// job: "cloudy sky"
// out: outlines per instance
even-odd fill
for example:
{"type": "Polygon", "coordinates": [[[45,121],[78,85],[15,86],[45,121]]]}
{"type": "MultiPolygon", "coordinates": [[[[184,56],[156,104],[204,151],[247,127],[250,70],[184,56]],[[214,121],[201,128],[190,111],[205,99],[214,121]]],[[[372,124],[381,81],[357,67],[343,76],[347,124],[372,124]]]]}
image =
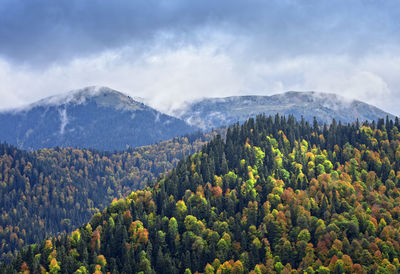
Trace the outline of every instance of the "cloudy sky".
{"type": "Polygon", "coordinates": [[[249,0],[245,1],[229,0],[64,0],[0,0],[0,108],[12,108],[32,102],[46,96],[64,93],[71,90],[93,85],[110,87],[132,95],[146,98],[151,105],[167,112],[185,101],[206,96],[222,96],[252,94],[268,95],[290,90],[332,92],[371,103],[400,116],[400,16],[400,2],[396,0],[298,0],[249,0]]]}

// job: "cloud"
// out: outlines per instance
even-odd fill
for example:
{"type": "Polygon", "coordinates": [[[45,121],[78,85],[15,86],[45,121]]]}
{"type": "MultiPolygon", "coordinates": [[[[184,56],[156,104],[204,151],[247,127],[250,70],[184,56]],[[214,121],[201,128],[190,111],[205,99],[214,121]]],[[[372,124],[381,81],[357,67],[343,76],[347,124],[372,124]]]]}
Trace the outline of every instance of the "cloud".
{"type": "MultiPolygon", "coordinates": [[[[19,105],[34,101],[41,97],[57,94],[85,86],[95,85],[108,86],[126,93],[134,97],[141,97],[152,106],[165,112],[170,113],[185,102],[204,97],[220,97],[233,95],[250,94],[268,95],[289,90],[309,90],[338,93],[348,98],[364,100],[399,115],[397,106],[399,102],[395,89],[400,83],[392,71],[400,71],[400,61],[398,57],[380,54],[367,56],[357,61],[345,55],[310,55],[291,58],[245,62],[234,53],[220,51],[221,44],[208,43],[200,47],[187,46],[178,50],[161,50],[156,47],[138,58],[130,48],[106,52],[98,56],[76,59],[65,65],[55,65],[40,71],[25,69],[0,61],[0,96],[5,99],[0,102],[2,108],[12,105],[19,105]]],[[[232,43],[227,37],[224,42],[232,43]]]]}
{"type": "Polygon", "coordinates": [[[60,129],[59,133],[62,135],[64,134],[65,128],[68,123],[68,120],[67,113],[66,109],[61,109],[63,110],[59,110],[60,120],[61,122],[60,129]]]}
{"type": "Polygon", "coordinates": [[[95,0],[91,1],[71,0],[52,1],[48,0],[25,1],[21,0],[3,0],[0,6],[0,36],[2,40],[0,52],[3,57],[13,61],[37,66],[68,61],[72,58],[84,57],[129,45],[134,46],[137,53],[141,54],[157,41],[159,36],[166,33],[174,38],[164,42],[163,47],[176,48],[182,45],[202,43],[202,34],[208,36],[211,31],[222,32],[247,39],[250,47],[259,49],[247,52],[246,57],[267,58],[279,57],[283,55],[290,56],[307,53],[342,53],[351,51],[355,55],[370,51],[387,44],[397,44],[400,38],[399,17],[399,2],[395,0],[380,1],[364,0],[337,0],[327,1],[311,0],[307,1],[279,0],[264,1],[260,0],[243,1],[235,0],[189,0],[149,0],[145,1],[119,0],[111,1],[95,0]]]}
{"type": "Polygon", "coordinates": [[[50,95],[54,95],[86,86],[108,86],[134,96],[142,97],[151,105],[169,113],[186,101],[208,96],[216,97],[247,94],[269,94],[291,90],[311,90],[335,93],[369,102],[397,114],[400,95],[399,87],[400,59],[400,3],[396,0],[379,1],[367,0],[298,1],[292,0],[252,0],[248,1],[230,0],[160,0],[134,1],[128,0],[102,1],[62,0],[58,1],[42,0],[31,1],[15,0],[3,0],[0,4],[0,72],[0,108],[16,107],[50,95]]]}

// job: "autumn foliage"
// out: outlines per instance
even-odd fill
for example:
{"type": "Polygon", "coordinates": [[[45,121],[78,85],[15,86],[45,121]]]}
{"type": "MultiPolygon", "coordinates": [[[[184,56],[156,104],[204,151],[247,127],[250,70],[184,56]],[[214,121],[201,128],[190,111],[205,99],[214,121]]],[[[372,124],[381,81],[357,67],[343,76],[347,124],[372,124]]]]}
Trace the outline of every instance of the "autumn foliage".
{"type": "Polygon", "coordinates": [[[72,234],[49,239],[45,242],[23,248],[8,265],[2,265],[3,271],[28,271],[35,272],[57,270],[72,273],[82,268],[90,272],[161,273],[388,273],[397,273],[400,269],[400,161],[400,121],[381,120],[370,123],[343,125],[334,121],[328,126],[295,121],[293,117],[271,117],[259,116],[244,123],[230,127],[224,137],[217,136],[199,152],[181,160],[177,167],[145,189],[134,192],[124,199],[116,200],[106,209],[94,216],[91,221],[72,234]]]}

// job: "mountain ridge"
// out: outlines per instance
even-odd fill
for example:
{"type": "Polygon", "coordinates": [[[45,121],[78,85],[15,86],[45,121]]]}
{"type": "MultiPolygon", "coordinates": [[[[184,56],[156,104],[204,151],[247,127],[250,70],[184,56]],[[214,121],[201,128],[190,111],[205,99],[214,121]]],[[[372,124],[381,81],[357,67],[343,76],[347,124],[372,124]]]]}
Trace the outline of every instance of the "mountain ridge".
{"type": "Polygon", "coordinates": [[[278,113],[285,116],[292,115],[299,121],[303,118],[311,123],[315,117],[320,124],[329,123],[334,119],[343,123],[350,123],[355,121],[376,120],[387,116],[393,120],[395,116],[372,105],[356,100],[348,99],[339,95],[331,93],[289,91],[269,96],[255,95],[234,96],[215,98],[204,98],[190,102],[178,109],[171,111],[171,116],[145,104],[146,100],[138,101],[123,93],[107,87],[91,86],[58,95],[47,97],[23,107],[0,111],[0,140],[17,146],[22,149],[31,149],[60,146],[69,147],[81,147],[111,150],[118,150],[150,144],[163,140],[193,132],[200,128],[205,131],[244,121],[259,114],[274,115],[278,113]]]}
{"type": "Polygon", "coordinates": [[[195,124],[204,129],[209,129],[218,127],[223,124],[227,125],[243,121],[258,114],[274,115],[278,113],[284,115],[294,115],[299,121],[302,116],[305,120],[312,121],[315,116],[320,123],[330,123],[333,118],[344,123],[353,122],[357,120],[375,120],[388,116],[393,119],[395,116],[376,107],[358,100],[349,99],[339,95],[331,93],[323,93],[312,91],[305,92],[295,91],[288,91],[288,92],[271,95],[253,95],[235,96],[212,98],[205,98],[190,102],[180,109],[175,110],[174,115],[184,120],[190,124],[195,124]]]}
{"type": "Polygon", "coordinates": [[[13,112],[28,111],[35,107],[46,106],[50,107],[53,106],[59,106],[72,103],[79,104],[85,104],[89,100],[95,100],[101,104],[102,103],[106,106],[106,100],[101,100],[101,96],[106,96],[110,95],[114,99],[118,99],[122,102],[128,105],[130,104],[139,106],[144,104],[121,92],[104,86],[89,86],[79,89],[73,90],[63,93],[46,97],[32,103],[22,106],[14,108],[8,109],[0,110],[0,113],[13,112]]]}
{"type": "Polygon", "coordinates": [[[147,145],[195,131],[196,128],[179,119],[160,112],[152,108],[134,100],[129,96],[117,91],[104,87],[88,87],[83,89],[60,95],[48,97],[22,108],[0,112],[0,126],[3,130],[0,134],[0,139],[23,149],[31,149],[60,146],[84,147],[109,150],[122,149],[147,145]]]}

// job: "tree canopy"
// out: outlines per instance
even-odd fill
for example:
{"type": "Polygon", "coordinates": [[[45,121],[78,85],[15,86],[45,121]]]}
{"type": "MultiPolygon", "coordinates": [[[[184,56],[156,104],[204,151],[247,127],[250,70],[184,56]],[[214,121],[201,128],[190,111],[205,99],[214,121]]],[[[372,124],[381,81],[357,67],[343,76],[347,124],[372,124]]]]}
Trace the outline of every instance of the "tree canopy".
{"type": "Polygon", "coordinates": [[[22,248],[9,264],[3,264],[0,269],[5,273],[29,271],[36,273],[47,271],[55,273],[196,273],[388,273],[397,273],[400,269],[400,219],[400,144],[399,121],[382,120],[370,123],[341,125],[334,120],[330,126],[311,125],[304,121],[297,122],[293,117],[276,117],[258,116],[256,120],[250,119],[241,126],[237,124],[227,129],[225,138],[218,135],[198,152],[181,160],[173,170],[143,190],[134,191],[124,199],[115,200],[100,213],[96,213],[89,222],[70,234],[65,234],[22,248]]]}

